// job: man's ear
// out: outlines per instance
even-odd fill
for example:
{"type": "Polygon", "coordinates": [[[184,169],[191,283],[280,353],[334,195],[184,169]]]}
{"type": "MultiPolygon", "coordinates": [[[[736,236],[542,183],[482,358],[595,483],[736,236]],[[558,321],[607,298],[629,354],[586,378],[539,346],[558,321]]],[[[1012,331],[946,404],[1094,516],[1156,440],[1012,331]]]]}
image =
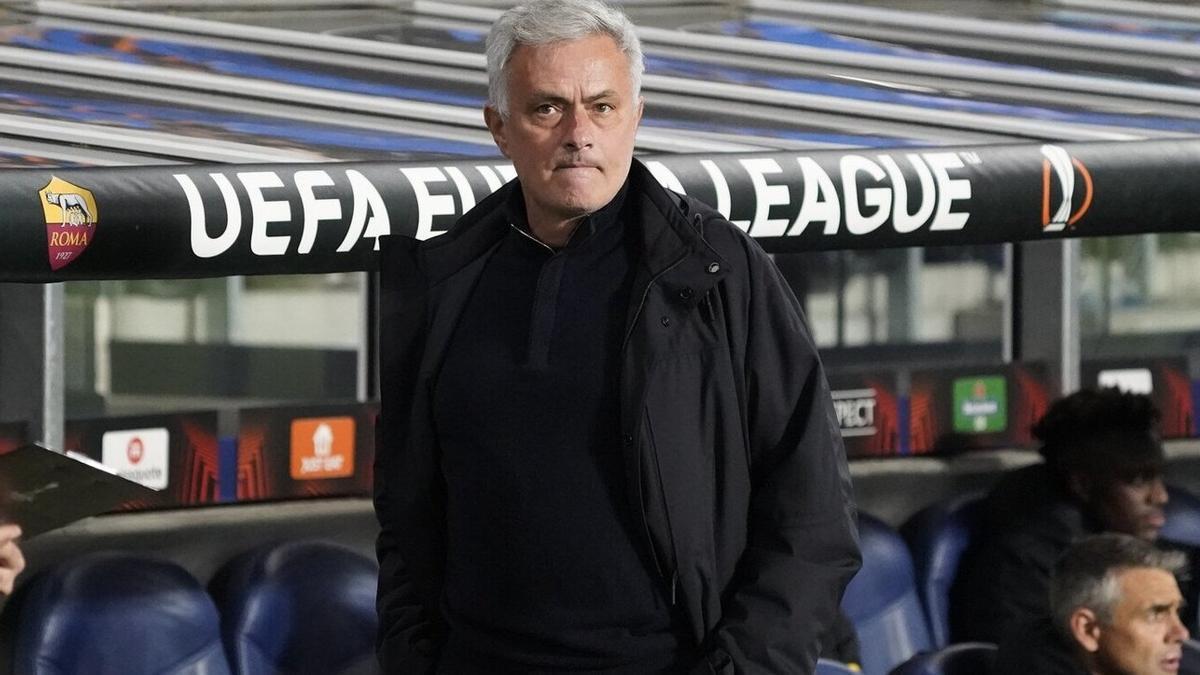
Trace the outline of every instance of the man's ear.
{"type": "Polygon", "coordinates": [[[1072,637],[1079,646],[1089,653],[1094,653],[1099,650],[1102,626],[1095,613],[1090,609],[1081,607],[1077,609],[1070,615],[1069,626],[1072,637]]]}
{"type": "Polygon", "coordinates": [[[637,122],[639,126],[643,115],[644,109],[644,97],[640,96],[639,95],[637,105],[637,122]]]}
{"type": "Polygon", "coordinates": [[[500,112],[490,105],[485,105],[484,110],[484,117],[485,123],[492,135],[495,143],[505,157],[510,157],[508,150],[508,142],[505,125],[505,121],[500,112]]]}

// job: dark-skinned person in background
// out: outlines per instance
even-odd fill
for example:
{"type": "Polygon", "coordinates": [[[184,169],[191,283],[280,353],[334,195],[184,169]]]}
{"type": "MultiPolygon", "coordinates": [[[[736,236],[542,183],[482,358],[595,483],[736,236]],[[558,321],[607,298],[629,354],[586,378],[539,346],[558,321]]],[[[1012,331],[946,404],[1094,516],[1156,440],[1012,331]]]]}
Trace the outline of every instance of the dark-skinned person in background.
{"type": "Polygon", "coordinates": [[[1040,450],[1045,462],[1014,470],[1005,475],[983,501],[979,532],[967,553],[952,592],[953,639],[999,643],[1030,620],[1047,614],[1051,573],[1056,562],[1074,541],[1089,535],[1108,532],[1121,533],[1167,548],[1182,548],[1159,540],[1169,494],[1163,481],[1165,457],[1158,431],[1159,413],[1149,396],[1110,389],[1084,389],[1054,402],[1032,431],[1042,444],[1040,450]]]}

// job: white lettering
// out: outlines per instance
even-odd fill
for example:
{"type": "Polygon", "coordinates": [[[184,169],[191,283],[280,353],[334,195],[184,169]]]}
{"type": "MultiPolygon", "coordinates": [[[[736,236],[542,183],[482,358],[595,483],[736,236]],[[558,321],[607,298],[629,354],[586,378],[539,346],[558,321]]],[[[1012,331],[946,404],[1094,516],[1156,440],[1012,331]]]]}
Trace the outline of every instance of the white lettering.
{"type": "Polygon", "coordinates": [[[766,158],[744,159],[739,161],[749,174],[754,188],[756,203],[755,216],[750,231],[751,235],[757,237],[784,236],[789,222],[785,219],[770,219],[769,214],[771,206],[788,204],[790,198],[788,187],[781,185],[768,185],[765,174],[781,173],[782,169],[774,159],[766,158]]]}
{"type": "Polygon", "coordinates": [[[915,213],[908,213],[908,193],[906,181],[903,174],[894,159],[887,155],[881,155],[877,158],[885,168],[891,179],[893,190],[892,222],[894,230],[903,234],[915,231],[927,221],[932,213],[936,202],[936,193],[932,176],[928,168],[918,154],[906,154],[905,156],[916,171],[920,186],[919,195],[920,203],[915,213]]]}
{"type": "Polygon", "coordinates": [[[319,221],[337,220],[342,217],[342,209],[340,201],[336,199],[317,199],[312,189],[316,186],[333,186],[334,182],[327,172],[320,170],[297,171],[294,180],[300,195],[304,218],[302,234],[298,248],[298,254],[306,254],[311,251],[315,241],[319,221]]]}
{"type": "Polygon", "coordinates": [[[374,238],[374,250],[379,250],[379,237],[389,234],[390,230],[389,214],[381,195],[372,183],[358,170],[347,170],[346,174],[352,188],[353,208],[350,223],[345,238],[338,248],[338,252],[348,252],[361,238],[374,238]]]}
{"type": "MultiPolygon", "coordinates": [[[[716,195],[716,208],[726,219],[730,218],[731,212],[730,206],[731,202],[728,184],[723,174],[712,160],[701,160],[700,163],[712,180],[716,195]]],[[[734,225],[743,231],[748,231],[750,227],[750,221],[744,220],[730,220],[734,225]]]]}
{"type": "Polygon", "coordinates": [[[644,163],[656,180],[665,187],[680,194],[686,194],[686,190],[678,179],[665,165],[658,161],[647,161],[644,163]]]}
{"type": "Polygon", "coordinates": [[[510,164],[506,164],[502,165],[497,165],[494,167],[506,183],[516,178],[516,171],[514,166],[510,164]]]}
{"type": "Polygon", "coordinates": [[[860,430],[868,429],[874,433],[874,412],[876,405],[876,400],[872,397],[840,400],[834,400],[835,412],[839,421],[840,427],[844,430],[860,430]]]}
{"type": "Polygon", "coordinates": [[[843,185],[843,197],[845,201],[845,216],[847,229],[851,234],[860,235],[872,232],[885,222],[890,215],[891,189],[887,187],[876,187],[864,189],[863,202],[867,207],[874,207],[873,216],[864,216],[858,203],[857,182],[857,173],[861,171],[867,173],[877,182],[883,181],[886,175],[883,169],[866,157],[855,155],[846,155],[841,158],[840,163],[843,185]]]}
{"type": "Polygon", "coordinates": [[[836,234],[840,224],[841,210],[840,202],[833,182],[825,171],[813,160],[807,157],[799,157],[798,162],[802,170],[804,182],[803,200],[796,218],[788,232],[788,236],[797,236],[803,233],[810,223],[821,221],[825,223],[824,234],[836,234]]]}
{"type": "Polygon", "coordinates": [[[267,228],[269,224],[275,222],[286,222],[291,220],[291,211],[289,202],[278,200],[266,200],[262,193],[262,189],[283,187],[282,181],[275,172],[262,171],[260,172],[239,172],[237,176],[245,188],[250,202],[252,220],[251,227],[251,249],[254,254],[261,256],[282,255],[286,252],[290,239],[290,235],[268,235],[267,228]]]}
{"type": "Polygon", "coordinates": [[[488,186],[490,192],[494,192],[503,186],[503,182],[497,174],[489,167],[480,165],[475,167],[477,171],[481,174],[488,186]]]}
{"type": "Polygon", "coordinates": [[[997,401],[991,400],[971,401],[962,401],[961,408],[962,414],[966,416],[982,416],[993,415],[997,413],[999,409],[999,405],[997,401]]]}
{"type": "Polygon", "coordinates": [[[938,191],[937,209],[930,230],[961,230],[969,219],[969,213],[951,212],[954,200],[970,199],[971,195],[971,182],[966,179],[951,179],[946,170],[964,166],[959,156],[955,153],[927,153],[923,155],[933,172],[938,191]]]}
{"type": "Polygon", "coordinates": [[[417,225],[415,237],[419,240],[425,240],[444,233],[444,231],[433,231],[433,219],[435,215],[455,215],[454,201],[450,195],[433,195],[429,192],[428,183],[445,182],[446,178],[442,171],[434,167],[420,167],[418,168],[401,168],[400,170],[409,180],[413,188],[417,203],[417,225]]]}
{"type": "Polygon", "coordinates": [[[459,195],[461,207],[461,213],[465,213],[474,207],[476,203],[474,195],[469,183],[461,170],[455,167],[447,167],[446,172],[451,178],[457,189],[459,195]]]}
{"type": "Polygon", "coordinates": [[[333,472],[342,470],[345,462],[345,457],[340,455],[335,455],[331,456],[313,456],[300,458],[302,474],[322,472],[333,472]]]}
{"type": "Polygon", "coordinates": [[[232,246],[240,233],[241,225],[241,213],[236,194],[230,182],[223,174],[211,173],[210,176],[218,186],[224,201],[226,212],[226,223],[225,228],[220,235],[214,238],[208,236],[206,215],[201,195],[192,181],[186,174],[175,174],[174,177],[181,186],[188,200],[191,220],[190,237],[193,253],[200,258],[210,258],[222,254],[232,246]]]}

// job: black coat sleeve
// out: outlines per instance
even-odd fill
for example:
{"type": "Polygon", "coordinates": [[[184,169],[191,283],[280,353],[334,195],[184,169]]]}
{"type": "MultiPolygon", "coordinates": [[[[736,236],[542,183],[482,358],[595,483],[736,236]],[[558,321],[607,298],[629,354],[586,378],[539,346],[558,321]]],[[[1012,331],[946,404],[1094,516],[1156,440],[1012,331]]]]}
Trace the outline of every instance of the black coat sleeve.
{"type": "Polygon", "coordinates": [[[380,308],[382,359],[380,371],[381,410],[376,429],[377,438],[374,471],[374,504],[380,528],[376,546],[380,569],[377,602],[378,617],[377,654],[384,673],[432,673],[445,631],[433,597],[440,582],[437,571],[427,563],[433,558],[440,535],[435,526],[439,523],[433,449],[409,428],[417,392],[426,321],[425,299],[412,290],[420,286],[411,251],[416,242],[398,237],[385,238],[382,254],[380,308]]]}
{"type": "Polygon", "coordinates": [[[751,471],[751,493],[747,545],[739,561],[733,582],[722,597],[722,619],[706,641],[708,665],[712,672],[792,674],[814,672],[822,635],[837,621],[843,589],[861,564],[853,500],[844,448],[826,379],[799,303],[768,256],[748,236],[740,239],[746,257],[734,263],[746,265],[741,275],[748,283],[724,289],[732,349],[741,352],[746,427],[751,471]]]}

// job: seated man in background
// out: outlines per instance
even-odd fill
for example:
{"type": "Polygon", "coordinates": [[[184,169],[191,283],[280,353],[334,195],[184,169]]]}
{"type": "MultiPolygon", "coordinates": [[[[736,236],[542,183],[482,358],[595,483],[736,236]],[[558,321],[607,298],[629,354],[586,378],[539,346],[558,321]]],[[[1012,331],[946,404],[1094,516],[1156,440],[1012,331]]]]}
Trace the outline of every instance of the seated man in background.
{"type": "Polygon", "coordinates": [[[1044,463],[1015,470],[1004,476],[984,501],[978,539],[966,553],[952,595],[955,639],[1000,643],[1010,631],[1031,618],[1046,615],[1052,566],[1074,541],[1091,533],[1118,532],[1154,543],[1165,522],[1164,507],[1169,497],[1162,479],[1164,456],[1157,430],[1159,413],[1148,396],[1105,390],[1081,390],[1054,403],[1032,431],[1042,443],[1044,463]]]}
{"type": "Polygon", "coordinates": [[[1000,646],[994,675],[1160,675],[1179,672],[1183,642],[1190,635],[1178,616],[1184,602],[1174,575],[1184,572],[1186,557],[1178,551],[1164,551],[1143,540],[1123,534],[1104,534],[1086,538],[1071,547],[1055,568],[1050,591],[1050,614],[1028,625],[1000,646]]]}
{"type": "Polygon", "coordinates": [[[11,594],[16,577],[24,568],[25,562],[17,542],[21,534],[19,526],[12,524],[0,525],[0,596],[11,594]]]}

